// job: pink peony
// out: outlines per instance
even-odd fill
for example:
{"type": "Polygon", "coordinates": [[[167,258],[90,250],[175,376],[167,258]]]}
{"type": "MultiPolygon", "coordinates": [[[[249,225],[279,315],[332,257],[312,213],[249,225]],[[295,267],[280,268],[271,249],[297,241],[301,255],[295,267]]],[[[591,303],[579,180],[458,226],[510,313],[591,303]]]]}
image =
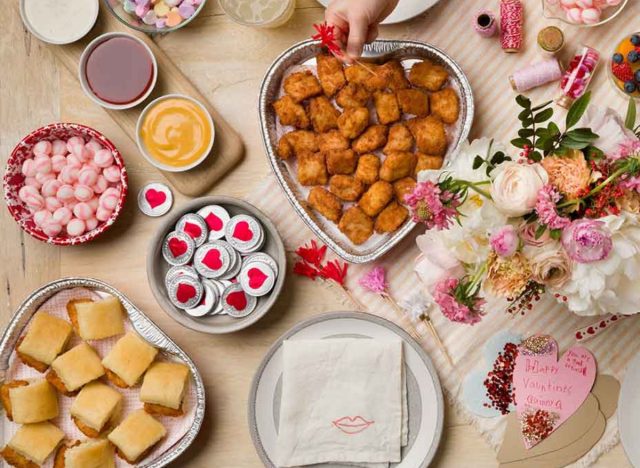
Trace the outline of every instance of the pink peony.
{"type": "Polygon", "coordinates": [[[452,193],[448,191],[442,191],[438,185],[430,181],[417,183],[413,192],[405,196],[405,201],[411,210],[414,222],[423,222],[429,230],[435,228],[439,230],[448,229],[458,214],[457,208],[460,204],[460,200],[452,193]]]}
{"type": "Polygon", "coordinates": [[[550,242],[551,242],[550,232],[547,230],[540,236],[536,239],[536,233],[538,229],[539,225],[538,223],[524,221],[519,228],[519,233],[520,237],[525,245],[536,247],[541,247],[550,242]]]}
{"type": "Polygon", "coordinates": [[[612,241],[611,234],[604,222],[590,219],[580,219],[572,222],[562,233],[562,244],[568,255],[571,259],[579,263],[588,263],[595,262],[606,259],[609,255],[612,249],[612,241]]]}
{"type": "Polygon", "coordinates": [[[570,219],[563,217],[558,213],[556,204],[560,199],[561,197],[556,188],[551,185],[547,184],[538,191],[537,201],[535,209],[539,219],[540,223],[547,226],[551,229],[563,229],[571,223],[570,219]]]}
{"type": "Polygon", "coordinates": [[[433,294],[434,301],[438,304],[443,314],[451,321],[473,325],[481,320],[483,314],[482,307],[485,303],[484,300],[476,296],[467,297],[463,292],[459,291],[460,281],[456,278],[447,278],[436,284],[433,294]]]}
{"type": "Polygon", "coordinates": [[[519,236],[514,226],[510,225],[505,225],[493,234],[490,239],[491,246],[498,255],[502,257],[510,257],[515,253],[519,246],[519,236]]]}

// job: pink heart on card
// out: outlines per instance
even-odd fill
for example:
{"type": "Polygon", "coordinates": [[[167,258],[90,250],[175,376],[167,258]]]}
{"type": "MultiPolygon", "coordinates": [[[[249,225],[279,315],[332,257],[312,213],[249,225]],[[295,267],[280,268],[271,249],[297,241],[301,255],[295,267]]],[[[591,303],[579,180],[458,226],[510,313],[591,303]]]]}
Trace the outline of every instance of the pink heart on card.
{"type": "Polygon", "coordinates": [[[525,447],[529,449],[545,439],[565,421],[574,414],[586,399],[592,388],[596,377],[596,362],[592,353],[584,347],[576,346],[570,347],[558,361],[558,345],[551,336],[539,335],[523,341],[519,348],[515,363],[513,382],[518,417],[520,421],[525,447]]]}

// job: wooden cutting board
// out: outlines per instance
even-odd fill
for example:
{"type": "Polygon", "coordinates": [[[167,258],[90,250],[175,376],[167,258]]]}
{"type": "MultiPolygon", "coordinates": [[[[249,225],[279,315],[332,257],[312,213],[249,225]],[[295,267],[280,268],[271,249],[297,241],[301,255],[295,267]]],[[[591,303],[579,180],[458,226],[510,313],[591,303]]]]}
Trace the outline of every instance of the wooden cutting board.
{"type": "Polygon", "coordinates": [[[78,67],[81,54],[90,41],[96,37],[107,32],[125,32],[141,38],[153,50],[158,66],[158,79],[154,90],[146,101],[132,109],[122,110],[105,109],[110,116],[125,132],[132,140],[136,141],[136,125],[139,114],[147,103],[159,96],[175,93],[191,96],[199,101],[209,110],[215,125],[215,141],[210,155],[197,167],[184,172],[168,172],[159,170],[175,189],[185,195],[195,197],[205,193],[230,170],[242,160],[244,155],[244,145],[238,134],[224,119],[149,36],[129,28],[116,19],[100,1],[100,14],[96,25],[86,37],[75,43],[67,45],[53,45],[49,46],[57,58],[71,73],[78,81],[79,87],[78,67]]]}

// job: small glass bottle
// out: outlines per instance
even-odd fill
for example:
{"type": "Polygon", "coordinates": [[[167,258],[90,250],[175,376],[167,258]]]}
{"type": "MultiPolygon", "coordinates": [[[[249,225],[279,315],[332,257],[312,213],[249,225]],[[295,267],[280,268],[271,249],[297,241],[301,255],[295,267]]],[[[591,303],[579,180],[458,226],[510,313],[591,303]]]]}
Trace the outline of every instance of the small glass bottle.
{"type": "Polygon", "coordinates": [[[565,71],[561,80],[560,87],[562,94],[556,99],[556,103],[565,108],[570,108],[574,101],[585,94],[592,79],[600,60],[600,53],[593,48],[583,44],[578,50],[571,60],[565,71]]]}
{"type": "Polygon", "coordinates": [[[283,25],[288,22],[295,10],[295,0],[220,0],[220,4],[225,13],[233,20],[243,25],[265,28],[275,28],[283,25]]]}

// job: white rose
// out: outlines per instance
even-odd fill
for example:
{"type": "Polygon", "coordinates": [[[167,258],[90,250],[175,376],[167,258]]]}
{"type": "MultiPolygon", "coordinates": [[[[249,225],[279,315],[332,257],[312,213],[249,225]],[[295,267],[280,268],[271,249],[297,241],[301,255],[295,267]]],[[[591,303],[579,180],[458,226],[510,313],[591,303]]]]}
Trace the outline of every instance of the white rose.
{"type": "Polygon", "coordinates": [[[589,106],[587,110],[577,125],[577,127],[589,128],[600,137],[592,144],[608,155],[613,155],[619,148],[619,144],[630,138],[635,138],[633,132],[625,128],[623,121],[619,114],[612,109],[595,106],[589,106]]]}
{"type": "Polygon", "coordinates": [[[421,252],[415,261],[415,271],[421,280],[428,292],[431,293],[435,285],[442,280],[452,277],[461,278],[464,274],[464,270],[463,266],[455,256],[453,251],[446,247],[438,233],[430,231],[416,238],[416,242],[421,252]]]}
{"type": "Polygon", "coordinates": [[[497,167],[492,173],[491,195],[495,205],[502,213],[509,217],[520,217],[530,212],[535,208],[538,191],[548,182],[548,175],[540,164],[522,164],[512,161],[507,161],[497,167]]]}

